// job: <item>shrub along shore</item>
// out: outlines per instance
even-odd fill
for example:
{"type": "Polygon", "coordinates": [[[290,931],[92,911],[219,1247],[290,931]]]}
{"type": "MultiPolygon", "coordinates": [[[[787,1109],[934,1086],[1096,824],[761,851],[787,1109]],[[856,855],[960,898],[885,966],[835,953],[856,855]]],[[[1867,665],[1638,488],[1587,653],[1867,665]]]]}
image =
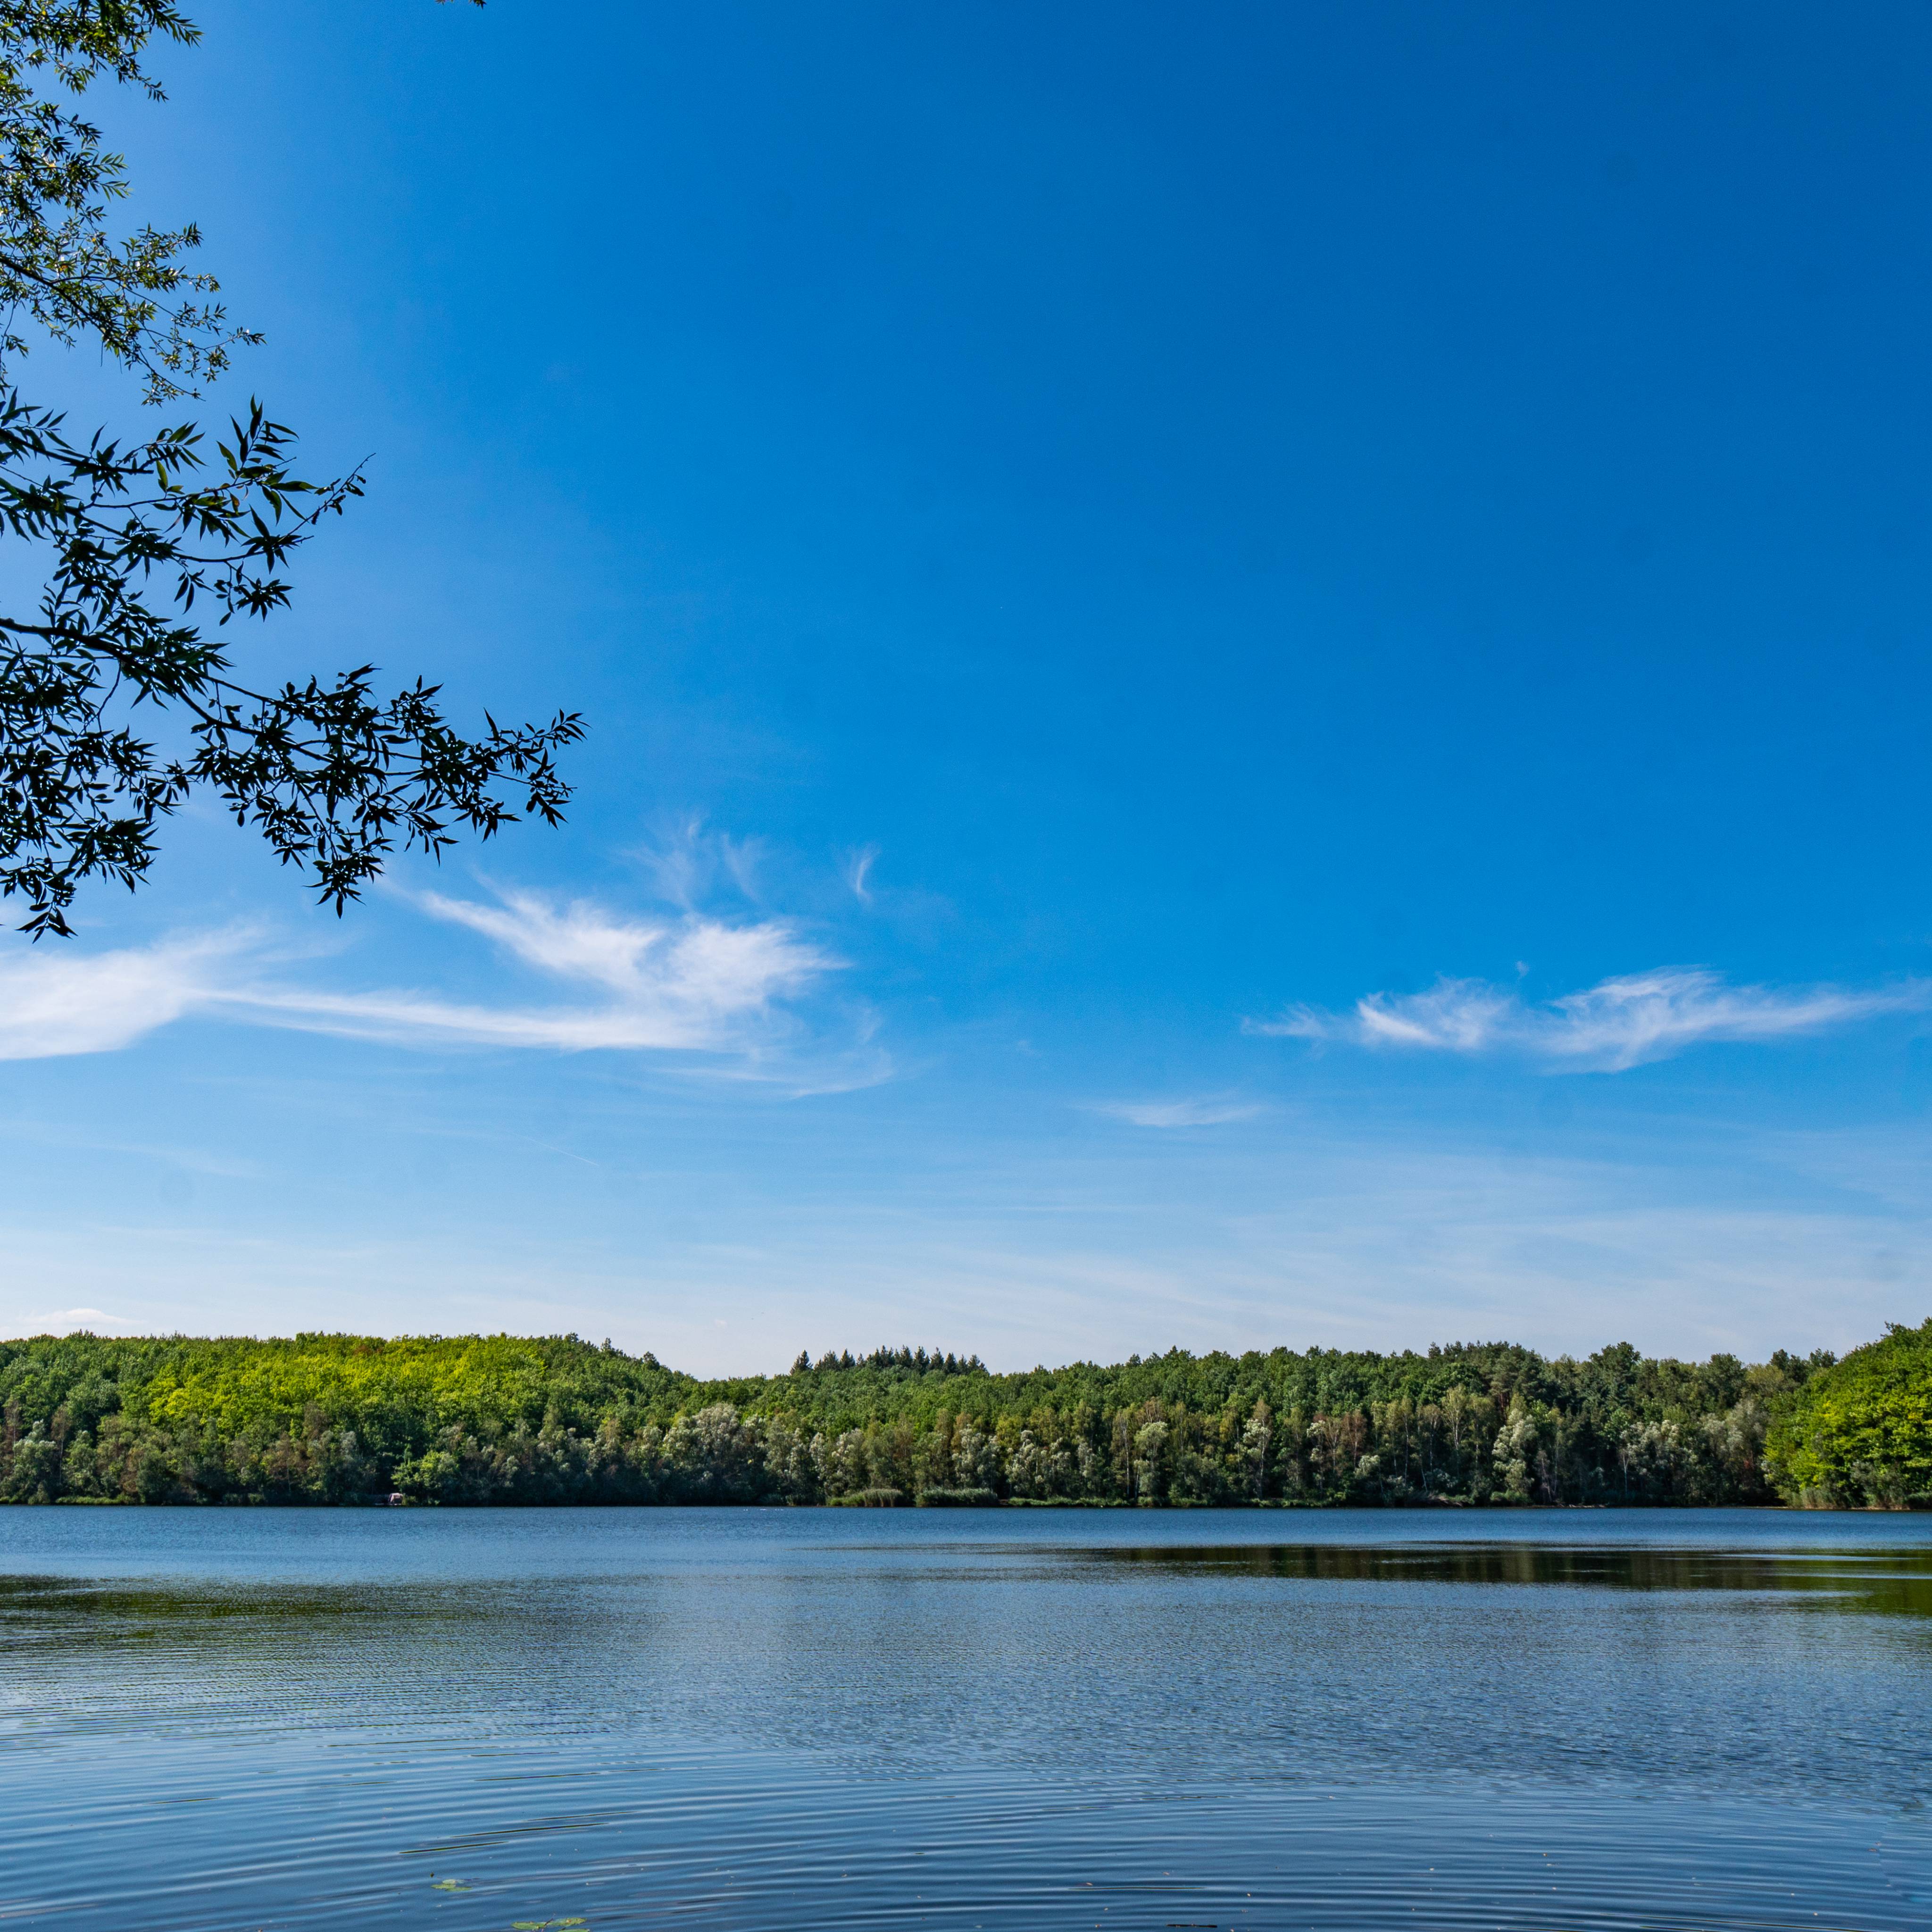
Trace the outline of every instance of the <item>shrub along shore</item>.
{"type": "Polygon", "coordinates": [[[1580,1361],[1496,1342],[1387,1354],[1329,1350],[1166,1355],[1009,1374],[924,1348],[802,1356],[782,1376],[704,1381],[575,1336],[370,1338],[310,1334],[284,1340],[46,1336],[0,1343],[0,1498],[17,1502],[354,1503],[393,1496],[422,1504],[849,1504],[879,1505],[1765,1504],[1876,1508],[1932,1506],[1932,1319],[1836,1359],[1824,1352],[1748,1365],[1726,1354],[1698,1364],[1649,1358],[1620,1343],[1580,1361]]]}

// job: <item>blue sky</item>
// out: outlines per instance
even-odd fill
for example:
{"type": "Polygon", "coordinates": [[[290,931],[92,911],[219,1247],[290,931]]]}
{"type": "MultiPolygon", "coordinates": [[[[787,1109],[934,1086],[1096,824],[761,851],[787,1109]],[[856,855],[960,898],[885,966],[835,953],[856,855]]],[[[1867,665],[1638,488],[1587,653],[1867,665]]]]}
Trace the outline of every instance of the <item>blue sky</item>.
{"type": "MultiPolygon", "coordinates": [[[[1928,1307],[1932,982],[1927,591],[1932,550],[1932,20],[1915,7],[540,7],[205,4],[202,48],[165,61],[170,104],[100,104],[155,220],[198,218],[235,312],[268,333],[214,404],[262,394],[322,469],[372,458],[370,498],[304,555],[296,607],[250,646],[272,670],[378,662],[442,679],[458,716],[586,712],[571,823],[415,866],[339,923],[208,808],[182,818],[148,892],[94,894],[70,946],[0,945],[0,1330],[579,1330],[700,1369],[777,1367],[801,1348],[937,1342],[1008,1366],[1181,1346],[1394,1346],[1508,1335],[1550,1349],[1841,1348],[1928,1307]]],[[[132,394],[87,364],[34,356],[33,391],[124,422],[132,394]]]]}

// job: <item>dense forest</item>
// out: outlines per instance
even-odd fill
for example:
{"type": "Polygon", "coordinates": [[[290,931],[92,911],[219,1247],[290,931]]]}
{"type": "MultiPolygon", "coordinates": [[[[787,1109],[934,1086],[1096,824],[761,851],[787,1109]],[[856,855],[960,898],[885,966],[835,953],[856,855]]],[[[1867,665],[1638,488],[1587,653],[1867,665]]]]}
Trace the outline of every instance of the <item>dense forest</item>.
{"type": "Polygon", "coordinates": [[[0,1498],[16,1502],[352,1503],[395,1496],[421,1504],[719,1503],[986,1504],[1770,1504],[1891,1508],[1932,1505],[1932,1320],[1836,1359],[1823,1352],[1749,1366],[1726,1354],[1698,1364],[1648,1358],[1620,1343],[1578,1361],[1498,1342],[1389,1354],[1324,1350],[1158,1356],[1010,1374],[920,1348],[800,1358],[785,1375],[706,1382],[577,1336],[374,1339],[314,1334],[286,1340],[46,1337],[0,1343],[0,1498]]]}

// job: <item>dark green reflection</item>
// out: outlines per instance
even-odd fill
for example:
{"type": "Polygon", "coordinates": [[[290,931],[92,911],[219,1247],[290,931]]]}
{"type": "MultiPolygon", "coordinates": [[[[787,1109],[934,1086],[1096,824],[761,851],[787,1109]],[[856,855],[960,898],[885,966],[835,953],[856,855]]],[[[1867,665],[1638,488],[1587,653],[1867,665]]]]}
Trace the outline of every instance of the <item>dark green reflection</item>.
{"type": "Polygon", "coordinates": [[[1557,1547],[1500,1542],[1402,1547],[1324,1545],[1155,1546],[1088,1549],[1069,1554],[1092,1565],[1204,1575],[1239,1575],[1331,1582],[1576,1586],[1646,1591],[1739,1592],[1800,1597],[1807,1605],[1932,1618],[1932,1550],[1801,1554],[1684,1550],[1557,1547]]]}

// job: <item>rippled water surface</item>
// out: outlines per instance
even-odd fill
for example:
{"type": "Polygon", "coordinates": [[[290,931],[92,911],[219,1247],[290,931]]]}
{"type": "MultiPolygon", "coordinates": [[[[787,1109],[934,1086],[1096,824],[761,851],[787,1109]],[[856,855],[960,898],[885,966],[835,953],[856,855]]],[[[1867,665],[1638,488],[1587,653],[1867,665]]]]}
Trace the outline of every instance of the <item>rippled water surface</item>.
{"type": "Polygon", "coordinates": [[[1932,1520],[1721,1512],[1624,1514],[178,1510],[0,1510],[0,1919],[81,1928],[1928,1928],[1932,1918],[1932,1520]]]}

